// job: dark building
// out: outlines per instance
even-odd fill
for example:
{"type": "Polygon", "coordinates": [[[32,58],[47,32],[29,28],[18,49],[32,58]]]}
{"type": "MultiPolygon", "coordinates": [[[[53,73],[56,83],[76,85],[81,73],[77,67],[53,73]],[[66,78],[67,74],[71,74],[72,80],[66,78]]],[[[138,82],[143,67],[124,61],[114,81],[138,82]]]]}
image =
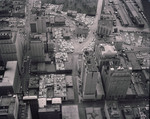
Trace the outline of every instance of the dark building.
{"type": "Polygon", "coordinates": [[[130,86],[131,79],[131,75],[129,69],[124,68],[121,66],[118,67],[118,68],[115,66],[103,66],[102,71],[102,76],[105,89],[106,94],[106,98],[109,99],[116,99],[125,98],[126,96],[127,91],[129,86],[130,86]]]}
{"type": "MultiPolygon", "coordinates": [[[[48,103],[44,106],[46,107],[39,107],[38,114],[39,112],[39,119],[50,119],[48,118],[57,119],[61,119],[61,105],[59,104],[48,104],[50,101],[45,102],[48,103]]],[[[56,103],[57,101],[57,99],[55,98],[56,103]]],[[[42,103],[42,101],[38,102],[41,103],[42,103]]]]}
{"type": "Polygon", "coordinates": [[[31,109],[32,119],[39,119],[38,110],[38,101],[37,96],[24,96],[23,98],[24,102],[29,104],[31,109]]]}
{"type": "Polygon", "coordinates": [[[18,119],[18,116],[19,102],[18,98],[15,94],[12,98],[12,96],[7,97],[9,96],[2,96],[0,99],[0,119],[18,119]]]}
{"type": "Polygon", "coordinates": [[[150,25],[150,13],[149,15],[150,7],[150,0],[141,0],[143,7],[144,11],[144,15],[145,14],[147,19],[149,23],[149,27],[150,25]]]}

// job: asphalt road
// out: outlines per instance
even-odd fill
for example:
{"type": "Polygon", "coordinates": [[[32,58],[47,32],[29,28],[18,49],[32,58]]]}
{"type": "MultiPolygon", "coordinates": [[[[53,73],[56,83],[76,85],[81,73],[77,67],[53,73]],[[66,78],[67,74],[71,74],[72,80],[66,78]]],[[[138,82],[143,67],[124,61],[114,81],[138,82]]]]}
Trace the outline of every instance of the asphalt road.
{"type": "Polygon", "coordinates": [[[88,46],[91,41],[92,43],[92,40],[96,38],[95,34],[94,34],[97,30],[98,22],[100,18],[102,8],[103,0],[98,0],[97,9],[96,15],[94,21],[93,25],[91,27],[88,35],[86,39],[86,41],[81,44],[78,45],[78,48],[75,48],[75,53],[81,53],[83,48],[88,46]]]}

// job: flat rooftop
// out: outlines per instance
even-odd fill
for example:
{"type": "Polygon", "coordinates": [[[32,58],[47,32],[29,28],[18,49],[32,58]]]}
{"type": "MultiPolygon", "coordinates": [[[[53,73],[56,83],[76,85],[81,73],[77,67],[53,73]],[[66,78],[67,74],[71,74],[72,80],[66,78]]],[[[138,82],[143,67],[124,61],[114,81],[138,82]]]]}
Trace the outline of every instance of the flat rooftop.
{"type": "Polygon", "coordinates": [[[6,65],[6,70],[4,74],[4,76],[2,82],[0,83],[0,87],[3,86],[8,86],[13,85],[16,72],[17,68],[17,61],[8,61],[6,65]]]}
{"type": "Polygon", "coordinates": [[[62,108],[62,118],[65,119],[79,119],[79,116],[78,105],[63,105],[62,108]]]}

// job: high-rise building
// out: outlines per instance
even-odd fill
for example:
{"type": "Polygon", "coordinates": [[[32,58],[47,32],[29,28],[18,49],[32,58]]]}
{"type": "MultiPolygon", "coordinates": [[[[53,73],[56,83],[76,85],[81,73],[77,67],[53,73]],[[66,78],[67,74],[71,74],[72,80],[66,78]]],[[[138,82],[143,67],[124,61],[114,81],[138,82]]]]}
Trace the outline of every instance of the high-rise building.
{"type": "Polygon", "coordinates": [[[17,61],[8,61],[6,65],[6,68],[2,68],[2,70],[0,70],[2,72],[4,72],[2,76],[1,74],[0,83],[0,95],[7,95],[9,94],[18,93],[19,91],[20,84],[19,83],[20,78],[18,70],[17,61]]]}
{"type": "Polygon", "coordinates": [[[144,11],[144,13],[148,21],[150,27],[150,14],[149,13],[150,9],[149,5],[150,7],[150,0],[141,0],[144,11]]]}
{"type": "Polygon", "coordinates": [[[6,63],[8,61],[16,61],[17,59],[18,63],[19,69],[21,71],[22,62],[23,56],[23,45],[24,39],[22,35],[18,32],[7,30],[1,30],[0,33],[0,51],[3,62],[6,63]]]}
{"type": "Polygon", "coordinates": [[[33,62],[43,62],[45,57],[44,52],[44,44],[41,40],[40,38],[33,38],[32,40],[31,38],[30,47],[31,47],[30,51],[30,55],[33,62]]]}
{"type": "Polygon", "coordinates": [[[93,52],[91,51],[85,51],[83,58],[82,67],[81,76],[83,83],[83,99],[95,99],[96,97],[95,98],[96,90],[96,86],[98,79],[99,81],[100,75],[98,71],[95,59],[93,56],[93,52]]]}
{"type": "Polygon", "coordinates": [[[131,75],[130,70],[121,66],[117,67],[118,66],[103,66],[102,70],[102,74],[103,82],[106,94],[106,98],[109,99],[116,99],[125,98],[126,96],[127,91],[129,86],[130,86],[131,80],[131,75]]]}
{"type": "Polygon", "coordinates": [[[0,119],[18,119],[18,115],[19,105],[19,101],[17,95],[12,96],[14,97],[2,96],[0,100],[1,101],[0,106],[0,119]]]}
{"type": "Polygon", "coordinates": [[[23,99],[24,102],[30,105],[32,117],[32,119],[39,119],[38,110],[38,100],[36,95],[31,95],[29,96],[24,96],[23,99]]]}
{"type": "Polygon", "coordinates": [[[61,101],[61,98],[53,98],[52,100],[48,100],[45,98],[39,98],[38,100],[39,104],[39,108],[38,111],[39,115],[39,119],[46,119],[50,118],[55,119],[61,119],[61,103],[60,105],[61,101]]]}

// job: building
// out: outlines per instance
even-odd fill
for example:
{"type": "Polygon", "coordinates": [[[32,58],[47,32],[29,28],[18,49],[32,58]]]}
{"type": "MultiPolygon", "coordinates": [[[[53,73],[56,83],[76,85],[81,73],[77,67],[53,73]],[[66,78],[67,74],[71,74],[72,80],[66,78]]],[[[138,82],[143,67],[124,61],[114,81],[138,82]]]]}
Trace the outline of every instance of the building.
{"type": "Polygon", "coordinates": [[[39,107],[38,111],[39,115],[39,119],[50,119],[48,118],[57,119],[61,119],[61,98],[45,99],[47,98],[40,98],[38,99],[39,107]]]}
{"type": "Polygon", "coordinates": [[[97,107],[87,107],[86,110],[86,115],[87,119],[92,119],[90,118],[98,119],[102,119],[103,117],[102,118],[101,108],[97,107]]]}
{"type": "Polygon", "coordinates": [[[12,14],[13,17],[24,18],[25,16],[25,1],[18,0],[14,0],[12,3],[13,7],[12,14]]]}
{"type": "Polygon", "coordinates": [[[4,74],[2,76],[1,74],[0,83],[0,95],[5,95],[17,93],[19,92],[20,85],[19,81],[20,83],[20,78],[19,74],[17,61],[8,61],[6,65],[6,68],[3,68],[3,70],[4,74]]]}
{"type": "Polygon", "coordinates": [[[36,38],[32,38],[30,42],[30,47],[31,51],[30,49],[30,55],[33,63],[34,62],[44,62],[45,57],[44,50],[44,44],[41,39],[40,37],[34,37],[36,38]]]}
{"type": "Polygon", "coordinates": [[[114,45],[117,51],[118,49],[118,51],[121,50],[122,50],[123,40],[121,36],[116,36],[115,38],[114,45]]]}
{"type": "Polygon", "coordinates": [[[84,53],[81,72],[81,77],[83,84],[83,99],[96,99],[96,89],[97,81],[100,80],[100,73],[98,71],[96,62],[94,58],[93,53],[92,51],[85,51],[84,53]]]}
{"type": "Polygon", "coordinates": [[[124,107],[122,111],[123,113],[124,118],[125,116],[125,119],[133,119],[134,118],[133,111],[131,107],[125,107],[125,109],[124,107]]]}
{"type": "Polygon", "coordinates": [[[10,96],[11,97],[7,96],[2,96],[0,100],[0,119],[18,119],[18,115],[19,105],[19,101],[17,95],[12,96],[14,97],[10,96]]]}
{"type": "Polygon", "coordinates": [[[118,57],[118,53],[115,48],[114,46],[107,44],[103,44],[105,43],[101,44],[100,44],[95,47],[95,54],[98,65],[100,69],[101,72],[102,66],[108,66],[110,61],[111,62],[112,62],[117,65],[120,63],[120,59],[118,57]]]}
{"type": "Polygon", "coordinates": [[[132,68],[134,71],[138,71],[142,70],[137,58],[134,52],[132,51],[128,51],[130,52],[126,52],[127,58],[128,58],[128,62],[130,62],[132,66],[132,68]]]}
{"type": "Polygon", "coordinates": [[[150,1],[148,0],[142,0],[141,2],[144,10],[144,14],[145,14],[149,24],[150,24],[150,16],[149,12],[150,8],[149,5],[150,7],[150,1]]]}
{"type": "Polygon", "coordinates": [[[71,32],[69,27],[64,27],[66,28],[63,28],[62,34],[64,38],[65,39],[69,39],[71,35],[71,32]]]}
{"type": "Polygon", "coordinates": [[[12,10],[11,5],[12,5],[12,1],[3,0],[1,1],[0,2],[0,17],[8,17],[12,16],[11,13],[12,12],[8,12],[12,10]],[[4,6],[5,6],[5,7],[4,8],[4,6]]]}
{"type": "Polygon", "coordinates": [[[75,31],[76,36],[79,37],[85,37],[86,38],[88,34],[89,30],[88,28],[80,25],[77,25],[75,31]]]}
{"type": "Polygon", "coordinates": [[[23,101],[28,104],[30,105],[31,112],[32,118],[33,119],[39,119],[38,110],[38,100],[37,95],[33,94],[34,95],[30,94],[29,95],[25,95],[23,98],[23,101]]]}
{"type": "Polygon", "coordinates": [[[74,19],[77,15],[77,11],[69,10],[67,11],[67,15],[73,17],[74,19]]]}
{"type": "Polygon", "coordinates": [[[23,54],[24,38],[19,32],[16,32],[8,30],[1,30],[0,33],[0,49],[1,55],[3,62],[7,63],[5,62],[10,61],[16,61],[16,60],[18,61],[19,71],[21,71],[22,64],[23,54]]]}
{"type": "Polygon", "coordinates": [[[118,107],[118,106],[117,102],[113,101],[105,101],[104,109],[106,118],[109,119],[121,119],[121,113],[118,107]]]}
{"type": "Polygon", "coordinates": [[[19,105],[19,109],[18,114],[19,112],[18,116],[18,119],[32,119],[31,108],[29,104],[24,103],[20,103],[19,105]]]}
{"type": "Polygon", "coordinates": [[[65,17],[61,16],[55,16],[54,19],[56,27],[58,24],[59,26],[62,25],[60,26],[65,25],[65,17]]]}
{"type": "Polygon", "coordinates": [[[121,99],[126,97],[126,94],[130,84],[131,80],[131,74],[130,70],[121,66],[114,66],[116,65],[112,66],[111,65],[109,66],[103,66],[102,70],[102,74],[103,82],[105,88],[106,96],[107,99],[121,99]]]}
{"type": "Polygon", "coordinates": [[[28,92],[28,94],[23,97],[24,102],[25,102],[28,104],[30,104],[32,114],[32,118],[35,119],[44,119],[48,118],[57,119],[61,119],[61,105],[63,101],[69,100],[69,101],[74,99],[70,98],[70,94],[71,92],[73,96],[74,94],[73,90],[72,77],[70,76],[66,76],[63,74],[49,74],[47,75],[43,74],[45,75],[35,76],[37,77],[33,76],[29,81],[28,92]],[[72,91],[69,90],[71,89],[72,91]],[[68,95],[69,93],[69,97],[68,95]]]}
{"type": "Polygon", "coordinates": [[[98,35],[103,37],[104,36],[109,36],[111,34],[113,27],[113,19],[112,15],[109,14],[109,15],[102,14],[101,17],[101,18],[98,22],[98,26],[97,33],[98,35]]]}
{"type": "Polygon", "coordinates": [[[67,119],[79,119],[79,116],[78,105],[62,105],[62,119],[65,119],[67,116],[67,119]]]}
{"type": "Polygon", "coordinates": [[[43,16],[32,15],[30,21],[30,25],[31,33],[45,33],[46,31],[46,18],[43,16]]]}

